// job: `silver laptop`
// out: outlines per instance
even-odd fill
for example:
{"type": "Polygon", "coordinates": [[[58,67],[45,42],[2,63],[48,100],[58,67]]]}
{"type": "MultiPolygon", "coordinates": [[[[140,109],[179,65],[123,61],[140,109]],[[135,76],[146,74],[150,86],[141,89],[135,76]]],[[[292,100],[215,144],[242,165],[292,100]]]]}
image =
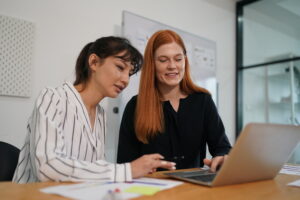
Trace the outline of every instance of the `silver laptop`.
{"type": "Polygon", "coordinates": [[[230,152],[227,160],[226,161],[217,173],[212,173],[208,170],[196,170],[185,172],[175,172],[163,173],[171,177],[198,184],[210,186],[218,186],[242,183],[270,179],[274,178],[288,159],[300,140],[300,126],[274,124],[250,123],[244,128],[234,146],[230,152]]]}

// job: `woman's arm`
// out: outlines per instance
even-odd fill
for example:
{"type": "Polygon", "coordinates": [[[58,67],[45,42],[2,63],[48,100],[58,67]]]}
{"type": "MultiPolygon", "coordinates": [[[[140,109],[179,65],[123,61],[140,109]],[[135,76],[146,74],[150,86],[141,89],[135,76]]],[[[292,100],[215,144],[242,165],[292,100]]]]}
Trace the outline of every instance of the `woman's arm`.
{"type": "MultiPolygon", "coordinates": [[[[37,115],[38,122],[37,129],[35,132],[36,137],[35,164],[39,180],[44,181],[52,180],[53,181],[117,181],[115,182],[124,181],[130,181],[132,177],[130,164],[115,164],[109,163],[104,160],[98,160],[94,162],[78,160],[77,159],[67,155],[66,150],[66,145],[64,139],[64,135],[60,128],[56,126],[56,124],[47,117],[43,116],[40,112],[37,115]]],[[[83,149],[80,151],[87,151],[87,149],[83,149]]]]}
{"type": "MultiPolygon", "coordinates": [[[[93,162],[89,161],[78,160],[72,153],[67,154],[67,147],[74,144],[80,140],[80,138],[66,139],[66,131],[82,131],[80,130],[76,130],[76,124],[75,115],[69,115],[71,108],[67,106],[66,99],[60,97],[54,90],[46,89],[41,94],[36,103],[29,125],[28,142],[24,150],[25,153],[21,153],[22,157],[19,162],[17,172],[15,175],[14,180],[18,182],[38,181],[118,181],[130,181],[132,178],[130,163],[122,164],[114,164],[107,162],[104,160],[97,160],[93,162]],[[67,121],[73,122],[74,126],[66,130],[66,125],[67,121]],[[72,120],[67,120],[71,116],[72,120]]],[[[82,153],[89,154],[88,157],[91,157],[94,152],[91,146],[89,146],[77,150],[82,153]]],[[[81,146],[77,145],[76,149],[81,146]]]]}
{"type": "Polygon", "coordinates": [[[205,127],[205,131],[207,135],[207,141],[209,149],[210,152],[212,156],[221,156],[226,154],[230,151],[231,147],[231,146],[225,132],[225,129],[222,121],[219,115],[216,107],[210,95],[207,95],[206,100],[205,111],[205,115],[204,117],[205,121],[204,123],[205,127]]]}

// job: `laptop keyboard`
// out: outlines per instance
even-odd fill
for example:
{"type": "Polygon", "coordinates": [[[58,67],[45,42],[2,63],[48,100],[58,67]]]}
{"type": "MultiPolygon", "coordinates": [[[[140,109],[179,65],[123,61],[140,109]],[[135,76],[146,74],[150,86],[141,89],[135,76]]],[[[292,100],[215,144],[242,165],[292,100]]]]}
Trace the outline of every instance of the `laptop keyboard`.
{"type": "Polygon", "coordinates": [[[200,171],[196,171],[186,172],[184,173],[186,177],[187,176],[193,176],[202,175],[211,174],[215,174],[209,170],[202,170],[200,171]]]}
{"type": "Polygon", "coordinates": [[[216,175],[216,173],[214,173],[209,170],[201,170],[197,171],[192,171],[182,172],[164,173],[167,175],[174,175],[179,177],[191,179],[204,182],[212,182],[216,175]]]}
{"type": "Polygon", "coordinates": [[[190,172],[184,177],[191,179],[200,181],[205,182],[212,182],[216,175],[217,174],[212,172],[209,170],[203,170],[201,171],[190,172]]]}
{"type": "Polygon", "coordinates": [[[170,175],[175,175],[183,177],[197,176],[198,175],[212,174],[213,173],[209,171],[211,170],[198,170],[200,171],[195,171],[179,172],[173,172],[165,173],[163,174],[170,175]]]}
{"type": "Polygon", "coordinates": [[[216,175],[217,174],[206,174],[208,175],[203,175],[195,176],[187,177],[187,178],[196,180],[204,182],[212,182],[216,175]]]}

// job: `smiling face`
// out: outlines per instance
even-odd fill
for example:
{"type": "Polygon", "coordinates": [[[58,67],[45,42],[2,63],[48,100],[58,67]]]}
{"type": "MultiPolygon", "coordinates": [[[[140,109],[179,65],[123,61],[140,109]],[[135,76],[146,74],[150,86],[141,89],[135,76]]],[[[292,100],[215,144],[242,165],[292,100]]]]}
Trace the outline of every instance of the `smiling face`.
{"type": "Polygon", "coordinates": [[[98,91],[100,92],[102,96],[116,98],[122,90],[126,88],[129,82],[129,77],[132,73],[133,67],[130,63],[119,57],[125,54],[122,52],[114,56],[110,56],[102,60],[98,56],[94,54],[91,55],[90,59],[96,59],[96,61],[90,66],[93,72],[91,80],[95,83],[94,85],[96,86],[98,91]]]}
{"type": "Polygon", "coordinates": [[[181,46],[174,42],[166,44],[165,44],[161,46],[156,50],[154,55],[155,63],[156,74],[156,78],[158,85],[159,88],[162,88],[171,89],[179,86],[180,83],[183,78],[185,71],[185,56],[183,50],[181,46]]]}

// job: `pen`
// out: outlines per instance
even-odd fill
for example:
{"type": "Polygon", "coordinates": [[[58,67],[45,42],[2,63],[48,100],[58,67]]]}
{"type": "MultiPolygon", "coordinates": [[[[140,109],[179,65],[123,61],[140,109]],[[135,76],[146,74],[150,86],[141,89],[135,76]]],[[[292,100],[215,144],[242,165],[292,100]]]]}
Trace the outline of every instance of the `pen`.
{"type": "Polygon", "coordinates": [[[123,199],[121,194],[121,190],[118,188],[114,189],[116,190],[108,190],[108,193],[101,199],[104,200],[121,200],[123,199]]]}

